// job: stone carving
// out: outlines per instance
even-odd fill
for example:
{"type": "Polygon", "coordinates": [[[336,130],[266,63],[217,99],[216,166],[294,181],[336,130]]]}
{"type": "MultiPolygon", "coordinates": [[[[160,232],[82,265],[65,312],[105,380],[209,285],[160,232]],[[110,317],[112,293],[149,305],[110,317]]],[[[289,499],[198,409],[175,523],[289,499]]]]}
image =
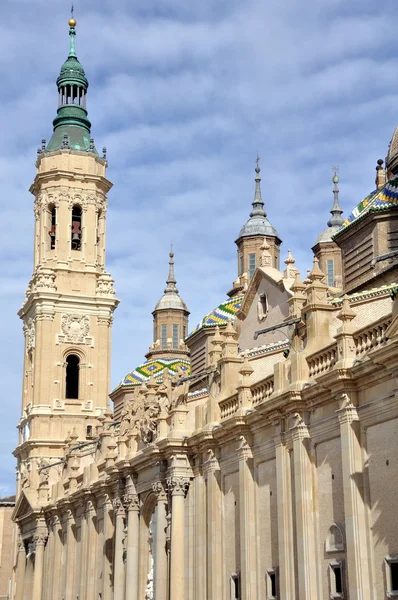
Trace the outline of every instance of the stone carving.
{"type": "Polygon", "coordinates": [[[158,423],[158,418],[161,412],[161,405],[159,401],[159,397],[155,394],[149,394],[147,388],[144,384],[136,393],[135,398],[124,407],[121,417],[120,434],[121,436],[129,434],[136,435],[140,435],[143,443],[151,443],[156,436],[158,423]]]}
{"type": "Polygon", "coordinates": [[[123,515],[125,514],[124,507],[122,500],[120,497],[115,497],[114,499],[113,497],[112,503],[113,509],[117,515],[123,515]]]}
{"type": "Polygon", "coordinates": [[[166,481],[168,490],[171,496],[176,496],[180,495],[185,496],[188,490],[190,480],[188,477],[178,476],[176,477],[169,477],[166,481]]]}
{"type": "Polygon", "coordinates": [[[127,511],[132,510],[139,510],[140,504],[138,495],[134,493],[126,493],[123,497],[123,501],[125,508],[127,511]]]}
{"type": "Polygon", "coordinates": [[[38,462],[37,466],[39,477],[39,481],[40,485],[44,485],[48,484],[49,478],[49,468],[47,468],[50,464],[48,460],[46,459],[40,459],[38,462]]]}
{"type": "Polygon", "coordinates": [[[90,322],[88,316],[75,313],[71,314],[66,314],[62,315],[62,324],[61,322],[62,331],[66,337],[66,342],[77,343],[84,343],[85,338],[88,336],[90,329],[90,322]]]}
{"type": "Polygon", "coordinates": [[[50,292],[58,290],[55,283],[56,275],[54,270],[43,266],[39,266],[33,276],[28,289],[30,288],[30,292],[39,291],[50,292]]]}
{"type": "Polygon", "coordinates": [[[33,539],[34,543],[35,549],[39,546],[45,546],[48,536],[46,533],[42,532],[39,532],[35,534],[33,539]]]}
{"type": "Polygon", "coordinates": [[[267,294],[264,292],[260,294],[257,305],[257,316],[259,321],[263,321],[266,317],[268,313],[268,301],[267,294]]]}
{"type": "Polygon", "coordinates": [[[102,296],[110,296],[108,295],[114,296],[116,292],[113,286],[114,282],[113,278],[108,274],[103,274],[98,277],[97,281],[96,294],[102,296]]]}
{"type": "Polygon", "coordinates": [[[26,326],[26,349],[28,354],[29,354],[34,350],[35,346],[35,322],[33,318],[29,318],[27,323],[26,326]]]}
{"type": "Polygon", "coordinates": [[[25,489],[30,487],[31,470],[30,462],[25,462],[27,463],[22,463],[21,470],[21,485],[22,489],[25,489]]]}

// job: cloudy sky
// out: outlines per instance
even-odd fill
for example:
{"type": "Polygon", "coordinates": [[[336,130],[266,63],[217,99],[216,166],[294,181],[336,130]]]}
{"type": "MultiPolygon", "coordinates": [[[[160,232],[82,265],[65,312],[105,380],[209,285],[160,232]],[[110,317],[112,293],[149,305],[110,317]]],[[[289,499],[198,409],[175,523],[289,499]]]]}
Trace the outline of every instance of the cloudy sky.
{"type": "MultiPolygon", "coordinates": [[[[386,155],[388,144],[398,120],[398,73],[395,0],[374,3],[369,0],[203,0],[199,2],[172,0],[74,0],[78,23],[77,52],[90,81],[88,108],[97,147],[108,146],[109,176],[115,185],[109,197],[108,244],[108,270],[113,274],[121,303],[116,313],[113,334],[112,387],[142,361],[152,336],[151,311],[164,289],[170,241],[174,243],[178,286],[191,311],[191,326],[222,301],[236,276],[236,252],[234,241],[251,208],[256,150],[261,156],[262,190],[268,216],[284,241],[283,257],[290,247],[303,274],[311,263],[311,246],[326,224],[332,203],[331,165],[340,166],[340,199],[346,215],[374,186],[376,160],[386,155]]],[[[1,311],[0,496],[13,492],[15,464],[11,453],[17,439],[15,426],[20,415],[23,341],[22,327],[17,315],[32,271],[33,199],[27,191],[34,177],[36,149],[42,137],[50,138],[57,105],[55,80],[68,51],[68,0],[1,0],[0,45],[1,96],[0,127],[1,218],[0,225],[1,278],[1,311]]]]}

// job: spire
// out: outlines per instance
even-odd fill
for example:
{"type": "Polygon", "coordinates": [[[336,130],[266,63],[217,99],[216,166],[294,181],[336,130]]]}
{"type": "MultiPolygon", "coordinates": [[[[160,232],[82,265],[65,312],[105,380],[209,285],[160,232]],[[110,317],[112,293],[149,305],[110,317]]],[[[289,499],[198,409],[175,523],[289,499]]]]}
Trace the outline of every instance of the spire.
{"type": "Polygon", "coordinates": [[[339,205],[339,190],[338,185],[339,181],[338,172],[338,168],[333,166],[334,175],[332,180],[334,184],[333,195],[334,193],[334,201],[333,206],[331,212],[332,216],[327,223],[328,227],[340,227],[344,223],[344,219],[341,216],[343,212],[339,205]]]}
{"type": "Polygon", "coordinates": [[[168,278],[166,282],[167,286],[164,291],[165,294],[170,293],[174,293],[178,294],[178,290],[176,284],[177,283],[175,278],[174,269],[174,254],[172,250],[172,245],[171,248],[169,255],[170,260],[169,261],[169,271],[168,278]]]}
{"type": "Polygon", "coordinates": [[[57,115],[53,122],[54,133],[47,147],[48,152],[64,148],[63,141],[67,134],[70,142],[69,149],[97,153],[90,139],[91,123],[87,117],[86,102],[87,91],[89,86],[84,70],[76,55],[76,28],[77,22],[74,16],[74,8],[72,3],[71,17],[68,22],[69,28],[69,51],[68,58],[62,66],[57,82],[58,94],[59,101],[57,115]]]}
{"type": "Polygon", "coordinates": [[[261,168],[260,170],[259,164],[260,158],[257,152],[256,164],[255,173],[256,171],[255,184],[255,195],[254,200],[252,204],[254,208],[250,214],[250,218],[255,216],[260,217],[266,217],[266,213],[264,209],[264,203],[262,199],[261,190],[261,179],[260,174],[261,168]]]}
{"type": "Polygon", "coordinates": [[[76,30],[75,30],[77,22],[74,18],[74,6],[72,2],[71,13],[71,17],[69,21],[69,27],[70,45],[69,58],[77,58],[75,48],[75,42],[76,30]]]}

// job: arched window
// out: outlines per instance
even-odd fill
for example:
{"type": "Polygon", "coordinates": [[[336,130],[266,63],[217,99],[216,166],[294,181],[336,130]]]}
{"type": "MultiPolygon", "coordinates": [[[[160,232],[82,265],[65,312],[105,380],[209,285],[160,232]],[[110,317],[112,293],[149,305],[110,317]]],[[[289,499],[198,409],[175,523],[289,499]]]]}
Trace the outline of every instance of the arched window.
{"type": "Polygon", "coordinates": [[[51,250],[55,249],[56,237],[56,207],[53,205],[49,205],[48,210],[48,220],[49,220],[48,224],[49,242],[49,246],[51,250]]]}
{"type": "Polygon", "coordinates": [[[82,210],[80,206],[74,205],[72,208],[72,218],[71,241],[71,246],[72,250],[81,250],[82,226],[82,210]]]}
{"type": "Polygon", "coordinates": [[[68,399],[79,399],[79,374],[80,360],[78,356],[72,354],[67,357],[66,362],[66,392],[65,397],[68,399]]]}

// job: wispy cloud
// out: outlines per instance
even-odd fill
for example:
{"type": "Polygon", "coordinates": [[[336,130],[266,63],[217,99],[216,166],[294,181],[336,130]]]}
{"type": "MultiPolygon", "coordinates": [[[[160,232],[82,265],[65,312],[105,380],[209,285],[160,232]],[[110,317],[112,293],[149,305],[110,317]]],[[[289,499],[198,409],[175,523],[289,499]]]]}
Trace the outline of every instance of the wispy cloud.
{"type": "MultiPolygon", "coordinates": [[[[263,195],[268,215],[284,242],[285,254],[290,246],[303,273],[311,263],[310,247],[325,226],[332,201],[331,164],[341,165],[341,201],[346,213],[373,188],[375,160],[384,156],[397,119],[397,57],[394,2],[388,0],[376,6],[369,0],[323,0],[319,2],[284,0],[272,4],[257,0],[209,0],[194,5],[183,0],[117,0],[76,0],[78,54],[90,80],[88,105],[97,147],[108,146],[109,174],[115,185],[109,196],[108,243],[108,269],[115,277],[120,305],[115,316],[113,343],[113,385],[140,362],[151,341],[151,312],[164,287],[170,240],[175,245],[178,286],[192,313],[191,326],[222,300],[236,275],[235,238],[247,218],[254,191],[254,158],[258,148],[261,158],[263,195]]],[[[22,362],[22,331],[17,315],[31,273],[33,236],[32,198],[27,191],[34,177],[35,150],[43,136],[49,138],[57,102],[55,80],[68,49],[67,28],[68,8],[63,0],[3,0],[0,29],[2,94],[0,168],[2,174],[0,226],[2,277],[1,288],[2,342],[0,349],[2,401],[0,407],[2,433],[0,487],[12,493],[14,464],[11,452],[16,443],[15,425],[19,417],[22,362]]]]}

